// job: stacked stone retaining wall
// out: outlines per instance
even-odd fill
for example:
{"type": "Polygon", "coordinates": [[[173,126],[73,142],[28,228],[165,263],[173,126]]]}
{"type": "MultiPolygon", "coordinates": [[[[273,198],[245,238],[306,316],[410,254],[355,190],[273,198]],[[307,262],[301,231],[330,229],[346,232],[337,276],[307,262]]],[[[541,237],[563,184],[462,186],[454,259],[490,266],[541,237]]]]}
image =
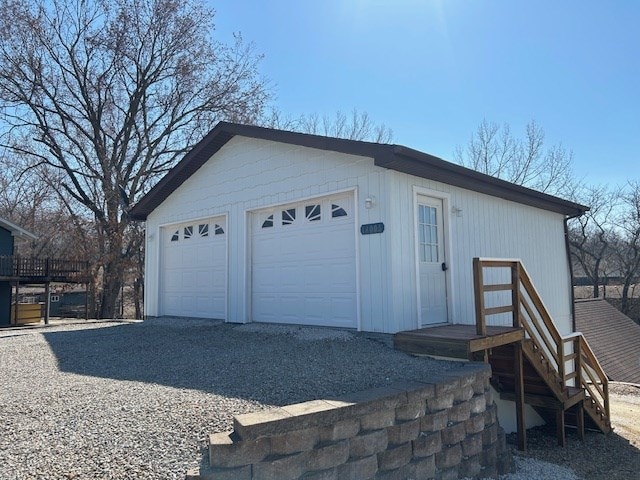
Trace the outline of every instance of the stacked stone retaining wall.
{"type": "Polygon", "coordinates": [[[234,417],[234,431],[210,435],[208,468],[186,474],[188,480],[287,480],[426,479],[487,478],[511,471],[513,462],[505,443],[505,433],[498,424],[495,405],[489,386],[490,366],[482,363],[470,363],[425,382],[401,381],[388,386],[360,392],[335,399],[317,400],[234,417]]]}

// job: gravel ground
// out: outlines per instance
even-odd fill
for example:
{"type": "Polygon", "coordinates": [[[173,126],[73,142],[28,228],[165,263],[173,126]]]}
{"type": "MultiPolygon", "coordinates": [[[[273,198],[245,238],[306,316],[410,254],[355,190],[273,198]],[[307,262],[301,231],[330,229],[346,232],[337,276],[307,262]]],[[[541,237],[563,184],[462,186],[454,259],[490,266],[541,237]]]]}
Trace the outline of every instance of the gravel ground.
{"type": "Polygon", "coordinates": [[[159,319],[140,323],[96,323],[27,330],[0,331],[0,479],[182,479],[187,469],[197,467],[205,451],[205,439],[209,433],[231,429],[233,415],[271,407],[353,392],[390,383],[401,378],[424,379],[444,370],[458,368],[459,363],[416,358],[394,351],[383,343],[346,332],[325,329],[256,325],[235,326],[196,320],[159,319]]]}
{"type": "MultiPolygon", "coordinates": [[[[579,441],[574,431],[567,430],[567,446],[563,448],[557,446],[555,428],[539,427],[527,431],[528,450],[525,455],[514,450],[518,471],[515,475],[502,476],[503,480],[518,480],[527,478],[605,480],[640,478],[640,385],[610,383],[610,396],[613,433],[607,436],[599,432],[587,431],[584,442],[579,441]],[[545,468],[547,473],[540,473],[538,466],[545,468]]],[[[515,445],[515,436],[511,435],[507,438],[515,445]]]]}

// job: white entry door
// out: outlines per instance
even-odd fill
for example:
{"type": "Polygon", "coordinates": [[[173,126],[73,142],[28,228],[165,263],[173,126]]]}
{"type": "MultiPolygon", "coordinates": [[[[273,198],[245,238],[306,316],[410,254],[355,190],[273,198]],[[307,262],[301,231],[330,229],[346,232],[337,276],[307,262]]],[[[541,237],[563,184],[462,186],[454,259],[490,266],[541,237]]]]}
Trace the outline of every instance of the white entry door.
{"type": "Polygon", "coordinates": [[[255,211],[252,215],[252,244],[251,297],[253,321],[343,327],[357,327],[356,264],[354,207],[352,194],[342,194],[255,211]]]}
{"type": "Polygon", "coordinates": [[[172,316],[226,319],[226,280],[227,276],[226,245],[226,225],[224,216],[167,226],[162,228],[162,249],[160,279],[160,314],[172,316]]]}
{"type": "Polygon", "coordinates": [[[445,245],[443,210],[443,199],[434,198],[420,195],[417,199],[417,256],[419,283],[420,315],[420,322],[422,326],[444,323],[448,322],[446,277],[447,259],[445,245]]]}

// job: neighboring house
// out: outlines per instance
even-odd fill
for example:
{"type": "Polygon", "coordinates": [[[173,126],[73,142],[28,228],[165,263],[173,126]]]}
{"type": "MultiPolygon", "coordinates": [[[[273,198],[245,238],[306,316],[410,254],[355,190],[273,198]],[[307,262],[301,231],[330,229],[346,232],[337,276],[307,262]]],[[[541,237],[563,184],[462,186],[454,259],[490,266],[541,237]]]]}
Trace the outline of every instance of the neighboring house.
{"type": "Polygon", "coordinates": [[[584,213],[586,207],[473,171],[407,147],[331,138],[221,122],[198,144],[130,211],[133,218],[146,221],[145,314],[225,319],[229,322],[275,322],[352,328],[363,331],[392,333],[437,324],[475,324],[472,266],[473,257],[521,258],[562,335],[573,332],[571,278],[565,238],[566,218],[584,213]]]}
{"type": "Polygon", "coordinates": [[[10,325],[11,321],[11,307],[12,287],[11,282],[13,275],[13,263],[11,259],[14,253],[14,237],[32,239],[37,239],[35,235],[5,219],[0,218],[0,326],[10,325]]]}
{"type": "Polygon", "coordinates": [[[640,384],[640,326],[603,299],[591,299],[577,300],[575,305],[576,319],[576,330],[582,332],[610,380],[640,384]]]}

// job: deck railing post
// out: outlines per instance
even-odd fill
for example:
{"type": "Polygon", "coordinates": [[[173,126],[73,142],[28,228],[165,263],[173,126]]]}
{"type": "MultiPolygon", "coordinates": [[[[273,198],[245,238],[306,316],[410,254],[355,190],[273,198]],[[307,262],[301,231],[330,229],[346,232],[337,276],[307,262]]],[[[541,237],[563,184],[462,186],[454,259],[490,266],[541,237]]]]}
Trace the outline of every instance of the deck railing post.
{"type": "Polygon", "coordinates": [[[476,256],[473,260],[474,291],[476,314],[476,331],[478,335],[486,336],[486,321],[484,311],[484,293],[483,266],[481,260],[476,256]]]}
{"type": "Polygon", "coordinates": [[[512,297],[513,319],[513,327],[517,328],[521,328],[520,307],[520,262],[515,261],[512,265],[511,270],[512,297]]]}

